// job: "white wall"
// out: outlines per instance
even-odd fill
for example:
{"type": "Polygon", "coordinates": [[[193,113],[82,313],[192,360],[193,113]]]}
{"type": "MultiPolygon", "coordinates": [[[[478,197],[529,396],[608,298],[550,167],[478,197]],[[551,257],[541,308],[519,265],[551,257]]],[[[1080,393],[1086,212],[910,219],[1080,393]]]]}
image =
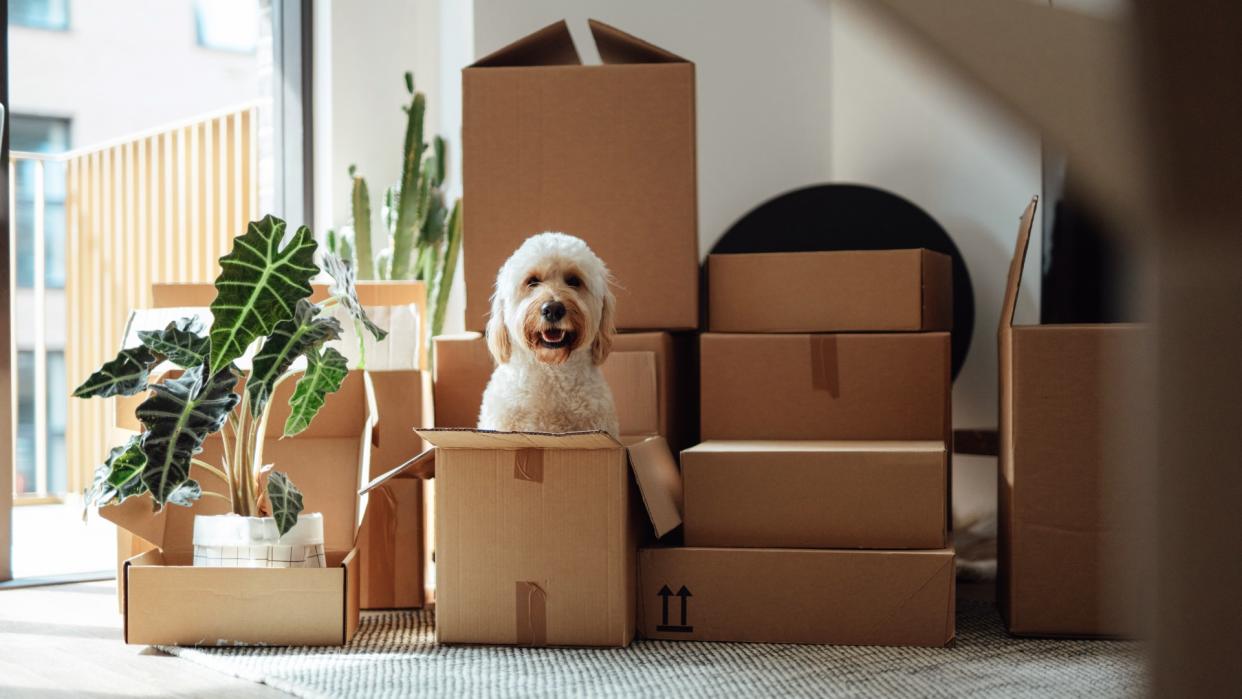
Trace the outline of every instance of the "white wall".
{"type": "Polygon", "coordinates": [[[191,0],[111,0],[107,2],[76,1],[70,3],[70,29],[62,32],[11,26],[9,54],[10,104],[12,113],[72,118],[72,147],[85,147],[254,100],[259,93],[256,56],[208,49],[197,46],[191,0]]]}

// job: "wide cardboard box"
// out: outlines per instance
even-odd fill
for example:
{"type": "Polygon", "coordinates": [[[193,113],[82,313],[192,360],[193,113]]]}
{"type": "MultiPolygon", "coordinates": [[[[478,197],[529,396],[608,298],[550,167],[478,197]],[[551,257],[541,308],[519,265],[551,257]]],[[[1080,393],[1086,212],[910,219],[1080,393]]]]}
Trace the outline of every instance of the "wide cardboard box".
{"type": "Polygon", "coordinates": [[[589,23],[603,66],[583,66],[564,21],[555,23],[491,54],[463,70],[463,186],[470,205],[465,210],[463,247],[467,330],[483,331],[497,270],[526,237],[545,231],[562,231],[583,238],[606,263],[616,280],[617,326],[622,329],[697,329],[699,318],[699,266],[697,228],[695,65],[654,45],[593,20],[589,23]]]}
{"type": "Polygon", "coordinates": [[[1130,513],[1148,513],[1155,504],[1145,500],[1155,475],[1155,408],[1126,377],[1154,375],[1153,332],[1147,326],[1126,324],[1014,325],[1014,309],[1036,205],[1032,200],[1022,219],[999,328],[1000,408],[998,600],[1009,631],[1016,634],[1043,636],[1114,636],[1135,634],[1152,576],[1143,566],[1140,545],[1150,539],[1143,522],[1130,513]]]}
{"type": "Polygon", "coordinates": [[[955,581],[953,548],[930,551],[867,551],[788,549],[647,547],[639,550],[639,632],[642,637],[664,640],[940,647],[954,640],[955,581]]]}
{"type": "Polygon", "coordinates": [[[707,547],[922,549],[941,549],[947,545],[948,499],[948,465],[944,442],[726,441],[708,441],[680,453],[684,484],[684,534],[686,546],[707,547]]]}
{"type": "MultiPolygon", "coordinates": [[[[358,298],[376,322],[390,331],[388,337],[378,344],[365,332],[363,338],[379,414],[385,417],[376,425],[368,480],[381,475],[426,449],[414,429],[432,426],[434,420],[432,404],[432,382],[423,341],[427,333],[426,286],[424,282],[363,280],[356,283],[358,298]]],[[[378,493],[358,531],[358,564],[361,574],[361,608],[378,609],[422,607],[425,600],[424,502],[423,483],[415,480],[391,486],[378,493]]],[[[152,293],[155,308],[209,307],[217,292],[211,283],[154,283],[152,293]]],[[[357,337],[351,323],[343,323],[347,336],[333,344],[355,364],[358,358],[357,337]]],[[[329,294],[327,285],[315,284],[312,299],[321,300],[329,294]]]]}
{"type": "MultiPolygon", "coordinates": [[[[613,393],[623,438],[658,434],[665,437],[675,451],[692,441],[697,419],[692,410],[694,393],[687,381],[693,377],[687,366],[694,349],[689,337],[662,332],[638,332],[616,334],[611,353],[601,369],[613,393]]],[[[434,338],[436,361],[434,372],[435,426],[456,428],[476,426],[483,393],[495,366],[481,333],[468,332],[434,338]]]]}
{"type": "Polygon", "coordinates": [[[703,334],[700,339],[701,440],[930,440],[948,442],[951,430],[949,333],[797,334],[703,334]]]}
{"type": "MultiPolygon", "coordinates": [[[[118,584],[121,594],[125,642],[142,645],[342,645],[352,638],[358,626],[361,585],[355,535],[366,503],[356,494],[369,469],[372,434],[377,418],[371,378],[364,372],[351,372],[338,392],[330,394],[310,428],[293,438],[281,439],[294,381],[283,382],[273,398],[263,456],[286,472],[303,493],[305,513],[323,513],[327,568],[265,569],[192,567],[194,515],[227,513],[228,503],[203,497],[188,508],[170,505],[153,515],[150,496],[133,497],[120,504],[99,509],[102,516],[157,547],[126,560],[118,584]]],[[[140,395],[118,400],[118,426],[135,428],[131,403],[146,397],[140,395]]],[[[218,465],[222,439],[218,433],[208,438],[198,459],[218,465]]],[[[206,485],[217,481],[211,473],[195,465],[189,476],[206,485]]]]}
{"type": "Polygon", "coordinates": [[[925,249],[900,250],[718,254],[708,257],[708,325],[711,332],[829,332],[950,330],[952,326],[952,276],[951,257],[925,249]]]}
{"type": "MultiPolygon", "coordinates": [[[[680,524],[680,479],[674,458],[661,436],[624,446],[603,432],[538,434],[436,429],[419,431],[437,449],[433,452],[436,487],[437,638],[439,642],[539,646],[626,646],[635,634],[636,553],[639,542],[661,536],[680,524]]],[[[400,475],[399,470],[371,484],[368,488],[400,475]]]]}

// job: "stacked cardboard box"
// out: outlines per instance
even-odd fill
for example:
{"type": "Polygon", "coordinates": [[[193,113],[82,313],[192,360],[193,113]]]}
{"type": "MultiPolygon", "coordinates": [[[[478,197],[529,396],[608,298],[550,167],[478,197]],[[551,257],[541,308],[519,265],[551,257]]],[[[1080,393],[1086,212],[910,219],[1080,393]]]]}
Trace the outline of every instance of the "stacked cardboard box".
{"type": "Polygon", "coordinates": [[[701,336],[701,444],[682,452],[685,547],[648,547],[639,551],[640,632],[661,639],[941,646],[954,637],[954,553],[949,538],[950,328],[951,318],[950,259],[925,250],[711,256],[708,265],[709,332],[701,336]]]}

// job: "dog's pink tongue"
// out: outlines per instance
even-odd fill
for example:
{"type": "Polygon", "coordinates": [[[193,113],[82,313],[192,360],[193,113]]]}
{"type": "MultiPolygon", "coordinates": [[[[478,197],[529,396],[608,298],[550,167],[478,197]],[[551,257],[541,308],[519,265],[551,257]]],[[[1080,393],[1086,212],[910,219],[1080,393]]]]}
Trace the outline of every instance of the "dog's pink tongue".
{"type": "Polygon", "coordinates": [[[551,343],[555,343],[561,341],[564,336],[564,331],[559,329],[550,329],[542,331],[542,336],[545,341],[551,343]]]}

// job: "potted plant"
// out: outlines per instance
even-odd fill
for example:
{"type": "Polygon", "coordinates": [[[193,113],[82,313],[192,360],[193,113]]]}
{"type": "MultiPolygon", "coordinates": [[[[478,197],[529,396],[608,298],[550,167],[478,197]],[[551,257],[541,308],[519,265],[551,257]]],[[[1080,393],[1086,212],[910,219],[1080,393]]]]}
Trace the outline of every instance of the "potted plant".
{"type": "Polygon", "coordinates": [[[426,341],[442,332],[448,299],[460,252],[462,231],[462,212],[460,198],[448,206],[442,189],[446,174],[446,145],[443,138],[436,136],[429,147],[424,141],[425,94],[415,91],[412,72],[404,75],[411,102],[404,109],[407,115],[400,180],[385,191],[380,214],[387,246],[377,251],[373,243],[372,213],[368,184],[352,164],[349,169],[352,185],[351,203],[352,219],[338,232],[329,230],[327,236],[328,249],[346,261],[356,259],[357,278],[381,280],[420,280],[427,285],[430,314],[430,332],[426,341]]]}
{"type": "Polygon", "coordinates": [[[302,515],[302,494],[286,474],[263,460],[264,437],[277,386],[297,375],[282,435],[289,438],[307,429],[329,394],[339,389],[349,370],[344,356],[324,343],[341,338],[341,325],[324,310],[339,305],[379,341],[387,334],[369,320],[357,299],[351,266],[330,253],[323,258],[324,269],[333,279],[329,299],[313,303],[311,280],[321,272],[315,261],[317,245],[308,227],[301,227],[286,240],[286,222],[270,216],[249,224],[246,234],[234,238],[232,251],[221,259],[209,330],[193,317],[174,321],[161,330],[138,332],[141,345],[124,349],[73,391],[76,398],[103,397],[151,392],[135,411],[143,431],[112,450],[85,493],[87,505],[105,506],[148,493],[157,512],[167,505],[189,506],[201,497],[220,498],[230,503],[231,514],[195,517],[195,564],[276,567],[323,566],[323,526],[321,514],[302,515]],[[223,447],[219,464],[198,459],[205,438],[219,431],[223,447]],[[181,371],[166,372],[161,382],[150,379],[165,361],[181,371]],[[189,477],[193,465],[212,477],[203,484],[189,477]],[[241,360],[252,344],[258,347],[249,363],[241,360]],[[239,560],[224,562],[220,554],[226,550],[239,560]],[[300,374],[293,368],[300,359],[306,363],[300,374]]]}

